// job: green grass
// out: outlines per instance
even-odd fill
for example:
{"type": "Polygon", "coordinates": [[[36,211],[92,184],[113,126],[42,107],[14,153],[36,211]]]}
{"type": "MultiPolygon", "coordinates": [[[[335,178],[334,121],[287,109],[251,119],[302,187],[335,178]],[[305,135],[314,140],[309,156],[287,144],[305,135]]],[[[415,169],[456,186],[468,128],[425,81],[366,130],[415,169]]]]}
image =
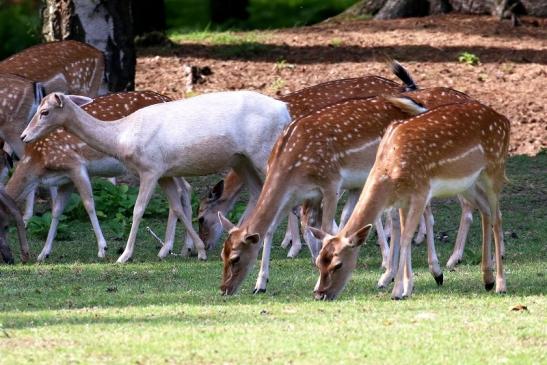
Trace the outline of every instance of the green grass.
{"type": "MultiPolygon", "coordinates": [[[[437,288],[427,269],[425,246],[414,248],[415,292],[410,300],[395,302],[389,299],[389,292],[375,290],[381,260],[373,237],[363,249],[355,275],[340,299],[334,302],[315,302],[310,297],[317,275],[305,251],[295,260],[285,259],[286,252],[279,247],[281,230],[275,242],[268,293],[252,296],[256,269],[237,296],[226,298],[218,294],[221,267],[218,248],[211,253],[207,262],[173,256],[162,262],[156,259],[157,245],[143,230],[148,225],[160,233],[165,223],[164,218],[144,219],[133,262],[126,265],[114,265],[118,250],[125,242],[111,239],[113,234],[105,232],[111,248],[104,263],[95,258],[96,246],[89,223],[74,223],[70,241],[57,242],[47,264],[0,266],[0,364],[25,363],[147,364],[172,363],[194,364],[303,363],[353,363],[502,364],[547,364],[547,303],[546,294],[547,222],[547,156],[545,152],[533,158],[520,156],[511,158],[508,167],[509,184],[505,188],[502,203],[506,240],[508,294],[501,296],[483,290],[479,265],[480,255],[480,226],[476,217],[462,265],[453,272],[445,272],[445,286],[437,288]],[[511,311],[518,303],[527,306],[527,311],[511,311]]],[[[448,242],[437,242],[440,260],[447,261],[456,232],[460,209],[452,202],[435,203],[436,232],[448,234],[448,242]]],[[[33,254],[38,252],[43,242],[32,238],[33,254]]]]}

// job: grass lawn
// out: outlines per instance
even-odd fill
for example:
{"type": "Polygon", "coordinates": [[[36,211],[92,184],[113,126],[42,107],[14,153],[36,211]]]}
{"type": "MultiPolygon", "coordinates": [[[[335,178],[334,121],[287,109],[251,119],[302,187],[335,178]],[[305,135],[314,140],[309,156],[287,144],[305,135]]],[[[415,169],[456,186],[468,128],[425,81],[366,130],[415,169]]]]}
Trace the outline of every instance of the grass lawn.
{"type": "MultiPolygon", "coordinates": [[[[158,262],[156,242],[143,230],[148,224],[157,232],[162,232],[165,221],[162,217],[143,221],[133,262],[125,265],[116,265],[117,252],[126,242],[110,240],[108,257],[104,263],[95,258],[96,246],[89,222],[74,223],[70,240],[57,242],[47,264],[0,266],[0,364],[24,363],[149,364],[172,363],[204,364],[293,363],[352,363],[503,364],[547,364],[547,358],[547,269],[547,152],[532,158],[520,156],[510,159],[508,170],[509,184],[505,187],[502,205],[506,235],[506,266],[508,294],[500,296],[483,290],[480,269],[480,220],[476,217],[462,265],[453,272],[445,272],[445,285],[438,288],[428,272],[424,244],[415,248],[413,258],[416,279],[414,296],[409,300],[394,302],[389,299],[389,292],[376,291],[375,284],[380,274],[380,257],[372,237],[364,248],[355,275],[340,299],[334,302],[314,302],[310,294],[317,276],[304,250],[298,259],[286,259],[284,250],[275,245],[267,294],[252,295],[256,270],[235,297],[221,297],[218,292],[221,268],[218,247],[207,262],[173,256],[162,262],[158,262]],[[511,310],[521,303],[527,310],[511,310]]],[[[459,210],[453,202],[437,202],[434,206],[436,232],[448,235],[446,243],[437,238],[440,259],[446,262],[456,234],[459,210]]],[[[34,256],[41,250],[42,242],[34,237],[31,242],[34,256]]]]}

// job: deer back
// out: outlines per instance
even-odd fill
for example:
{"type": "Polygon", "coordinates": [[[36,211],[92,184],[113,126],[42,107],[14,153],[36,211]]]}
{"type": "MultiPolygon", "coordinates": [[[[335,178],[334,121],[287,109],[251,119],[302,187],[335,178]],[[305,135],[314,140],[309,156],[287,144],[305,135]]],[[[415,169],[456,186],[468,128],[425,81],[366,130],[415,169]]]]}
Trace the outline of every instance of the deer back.
{"type": "Polygon", "coordinates": [[[403,88],[393,81],[377,76],[366,76],[362,77],[335,80],[326,82],[305,88],[281,97],[279,99],[287,103],[293,120],[300,118],[326,106],[346,99],[355,98],[371,97],[383,94],[403,92],[403,88]]]}
{"type": "MultiPolygon", "coordinates": [[[[66,164],[82,157],[86,160],[90,161],[102,159],[105,155],[89,146],[74,135],[68,132],[64,128],[59,128],[43,138],[35,142],[26,145],[25,152],[33,161],[39,161],[49,169],[62,169],[66,168],[66,164]]],[[[163,95],[150,91],[137,91],[135,92],[123,92],[110,94],[96,98],[90,103],[83,106],[84,110],[98,119],[105,121],[113,121],[124,117],[144,107],[155,104],[171,101],[171,99],[163,95]]]]}
{"type": "Polygon", "coordinates": [[[0,62],[0,72],[15,74],[34,81],[39,81],[45,84],[47,93],[56,91],[91,96],[95,96],[104,77],[104,56],[99,50],[85,43],[69,40],[37,45],[26,49],[0,62]]]}

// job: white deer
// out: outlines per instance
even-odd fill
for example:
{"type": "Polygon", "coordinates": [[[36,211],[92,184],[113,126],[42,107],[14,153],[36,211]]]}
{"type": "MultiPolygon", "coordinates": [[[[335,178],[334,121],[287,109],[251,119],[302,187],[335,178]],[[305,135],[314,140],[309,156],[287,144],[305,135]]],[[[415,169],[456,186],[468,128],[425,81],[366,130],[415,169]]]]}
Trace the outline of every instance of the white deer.
{"type": "MultiPolygon", "coordinates": [[[[93,149],[63,128],[59,128],[43,138],[25,146],[25,157],[18,163],[12,176],[6,186],[6,192],[19,203],[32,190],[39,184],[60,187],[52,208],[52,219],[45,245],[36,260],[43,261],[48,257],[51,251],[60,217],[75,186],[82,199],[83,204],[91,221],[98,245],[98,257],[105,257],[106,242],[99,225],[95,209],[91,185],[90,176],[114,177],[128,173],[126,167],[117,160],[93,149]]],[[[151,91],[113,93],[96,98],[90,103],[83,106],[83,110],[104,121],[112,121],[128,115],[136,110],[153,104],[171,101],[171,99],[151,91]]],[[[189,192],[189,184],[184,181],[175,181],[181,188],[181,200],[186,215],[191,218],[191,210],[189,192]]],[[[172,246],[175,234],[176,217],[170,210],[168,225],[169,229],[166,235],[166,242],[172,246]]],[[[186,246],[194,245],[187,231],[186,246]]],[[[189,251],[183,250],[184,254],[189,251]]]]}
{"type": "MultiPolygon", "coordinates": [[[[183,176],[199,176],[215,173],[231,167],[243,178],[249,188],[252,200],[256,200],[261,190],[261,181],[257,167],[265,166],[268,156],[277,137],[291,120],[286,104],[256,92],[242,91],[204,94],[193,98],[149,106],[116,121],[105,123],[88,114],[77,105],[89,102],[88,98],[64,95],[56,93],[48,95],[42,102],[35,115],[21,137],[26,142],[30,142],[61,126],[73,133],[94,148],[119,159],[132,170],[138,173],[140,180],[139,192],[134,209],[132,226],[126,247],[118,262],[126,262],[133,254],[137,230],[146,206],[158,182],[167,196],[170,206],[187,227],[191,227],[191,223],[183,213],[174,182],[168,177],[183,176]]],[[[194,232],[194,240],[200,259],[207,259],[203,242],[194,232]]]]}

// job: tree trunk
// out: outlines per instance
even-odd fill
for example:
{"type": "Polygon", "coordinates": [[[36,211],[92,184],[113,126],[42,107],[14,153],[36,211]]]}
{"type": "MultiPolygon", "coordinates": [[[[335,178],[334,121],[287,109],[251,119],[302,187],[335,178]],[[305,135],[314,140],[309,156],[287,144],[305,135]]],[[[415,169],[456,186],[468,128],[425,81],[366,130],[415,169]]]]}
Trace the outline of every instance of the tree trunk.
{"type": "Polygon", "coordinates": [[[543,17],[547,16],[547,0],[361,0],[333,19],[342,19],[348,17],[357,17],[375,15],[375,19],[390,19],[404,17],[422,16],[432,14],[447,13],[452,11],[473,14],[486,14],[501,17],[509,15],[508,12],[518,15],[528,14],[527,15],[543,17]]]}
{"type": "Polygon", "coordinates": [[[249,0],[210,0],[210,7],[211,21],[218,24],[223,23],[229,20],[243,20],[247,19],[249,15],[247,9],[249,4],[249,0]]]}
{"type": "Polygon", "coordinates": [[[163,0],[150,1],[136,0],[132,0],[131,2],[133,18],[133,25],[134,35],[137,36],[153,32],[165,32],[166,26],[166,18],[164,2],[163,0]]]}
{"type": "Polygon", "coordinates": [[[72,39],[88,43],[100,50],[105,54],[106,77],[110,91],[117,91],[134,90],[136,56],[133,38],[131,0],[44,0],[44,5],[42,9],[42,35],[46,41],[72,39]]]}
{"type": "Polygon", "coordinates": [[[375,19],[391,19],[408,17],[425,16],[429,14],[429,4],[427,0],[388,0],[381,10],[378,13],[375,17],[375,19]]]}

